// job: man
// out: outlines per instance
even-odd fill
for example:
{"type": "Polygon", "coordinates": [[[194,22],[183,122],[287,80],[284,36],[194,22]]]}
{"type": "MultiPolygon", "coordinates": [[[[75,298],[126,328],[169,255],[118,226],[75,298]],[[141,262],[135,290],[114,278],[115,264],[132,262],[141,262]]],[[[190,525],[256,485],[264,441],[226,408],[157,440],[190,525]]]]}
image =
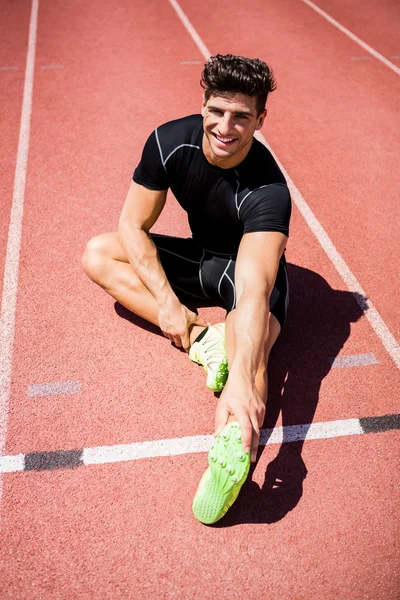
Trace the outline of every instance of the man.
{"type": "Polygon", "coordinates": [[[250,461],[255,461],[267,394],[267,364],[270,351],[279,334],[285,319],[288,293],[284,253],[287,240],[291,208],[290,195],[284,178],[270,152],[252,136],[265,122],[267,96],[276,86],[271,69],[263,61],[230,55],[218,55],[209,59],[204,68],[201,84],[204,89],[202,113],[169,122],[157,128],[148,138],[125,201],[117,233],[102,234],[89,241],[83,259],[83,266],[89,276],[125,307],[161,328],[163,334],[177,346],[185,348],[192,360],[203,365],[207,373],[207,386],[216,391],[223,390],[217,405],[215,423],[215,441],[209,453],[209,467],[202,478],[193,505],[195,516],[204,523],[213,523],[222,517],[235,500],[249,471],[250,461]],[[168,188],[187,212],[193,238],[183,239],[149,233],[164,207],[168,188]],[[225,323],[210,325],[185,306],[184,299],[187,295],[213,301],[226,307],[227,315],[225,323]]]}

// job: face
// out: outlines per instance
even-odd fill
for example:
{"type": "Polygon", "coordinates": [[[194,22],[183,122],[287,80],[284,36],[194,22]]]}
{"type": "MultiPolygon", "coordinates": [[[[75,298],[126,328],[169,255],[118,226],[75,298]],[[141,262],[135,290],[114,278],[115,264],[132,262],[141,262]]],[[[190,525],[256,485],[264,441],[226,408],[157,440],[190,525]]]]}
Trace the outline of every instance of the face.
{"type": "Polygon", "coordinates": [[[244,160],[251,147],[254,132],[262,127],[266,115],[266,111],[257,117],[256,98],[242,94],[233,94],[221,96],[211,96],[207,102],[203,102],[202,110],[204,131],[203,140],[203,152],[210,163],[223,168],[232,168],[244,160]]]}

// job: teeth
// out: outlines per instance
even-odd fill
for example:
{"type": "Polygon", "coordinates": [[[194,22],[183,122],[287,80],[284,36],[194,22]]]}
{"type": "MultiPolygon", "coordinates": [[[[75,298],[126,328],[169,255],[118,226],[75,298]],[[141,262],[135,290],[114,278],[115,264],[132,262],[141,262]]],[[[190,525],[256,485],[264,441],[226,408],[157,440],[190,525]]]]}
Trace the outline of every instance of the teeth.
{"type": "Polygon", "coordinates": [[[217,140],[224,143],[229,143],[234,141],[234,139],[228,138],[224,138],[217,136],[216,135],[217,140]]]}

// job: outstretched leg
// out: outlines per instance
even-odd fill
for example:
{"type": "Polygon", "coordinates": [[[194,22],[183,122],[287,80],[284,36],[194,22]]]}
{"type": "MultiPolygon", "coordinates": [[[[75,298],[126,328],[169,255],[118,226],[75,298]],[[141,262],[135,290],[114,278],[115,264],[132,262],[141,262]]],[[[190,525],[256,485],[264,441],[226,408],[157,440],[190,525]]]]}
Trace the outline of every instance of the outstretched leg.
{"type": "MultiPolygon", "coordinates": [[[[274,315],[270,313],[269,316],[269,323],[268,334],[266,338],[260,358],[260,360],[255,380],[256,387],[265,405],[267,400],[268,388],[267,369],[270,352],[280,333],[281,327],[278,321],[274,315]]],[[[235,315],[235,309],[226,316],[225,342],[228,364],[231,364],[234,354],[235,349],[234,344],[233,326],[235,315]]]]}

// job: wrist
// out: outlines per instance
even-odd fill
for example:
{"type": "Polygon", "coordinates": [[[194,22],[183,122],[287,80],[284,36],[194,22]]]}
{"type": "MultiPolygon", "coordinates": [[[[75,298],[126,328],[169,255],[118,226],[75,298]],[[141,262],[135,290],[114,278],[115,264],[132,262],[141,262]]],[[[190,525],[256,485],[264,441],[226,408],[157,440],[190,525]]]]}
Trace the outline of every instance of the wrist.
{"type": "Polygon", "coordinates": [[[155,298],[156,301],[160,309],[163,308],[169,310],[176,310],[180,308],[181,304],[179,300],[171,288],[168,285],[169,289],[167,287],[161,290],[159,294],[155,298]]]}

